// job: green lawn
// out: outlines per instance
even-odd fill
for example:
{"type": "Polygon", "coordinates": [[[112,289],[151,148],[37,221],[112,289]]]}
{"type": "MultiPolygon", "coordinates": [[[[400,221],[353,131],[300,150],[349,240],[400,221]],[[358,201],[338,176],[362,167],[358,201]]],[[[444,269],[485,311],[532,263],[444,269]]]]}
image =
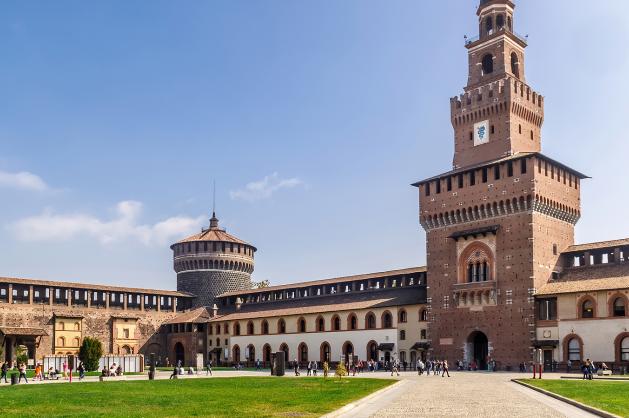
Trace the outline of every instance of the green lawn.
{"type": "Polygon", "coordinates": [[[333,378],[325,380],[317,378],[236,377],[228,378],[120,382],[5,386],[0,389],[0,403],[3,416],[92,417],[159,417],[163,416],[174,417],[202,416],[219,417],[231,416],[248,417],[314,417],[330,412],[352,401],[363,397],[395,382],[391,380],[346,378],[341,381],[333,378]]]}
{"type": "Polygon", "coordinates": [[[522,379],[521,381],[543,389],[594,407],[624,417],[629,417],[629,381],[621,381],[615,382],[611,381],[565,380],[542,380],[522,379]]]}

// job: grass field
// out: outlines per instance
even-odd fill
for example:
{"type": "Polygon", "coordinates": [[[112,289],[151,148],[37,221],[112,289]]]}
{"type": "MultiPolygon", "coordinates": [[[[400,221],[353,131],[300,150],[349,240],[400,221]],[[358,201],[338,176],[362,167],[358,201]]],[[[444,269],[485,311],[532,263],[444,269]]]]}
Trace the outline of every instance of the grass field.
{"type": "Polygon", "coordinates": [[[625,381],[603,381],[563,380],[542,380],[522,379],[523,382],[577,401],[614,414],[625,417],[629,417],[629,382],[625,381]]]}
{"type": "Polygon", "coordinates": [[[2,414],[6,416],[89,417],[180,417],[197,416],[220,417],[232,416],[247,417],[315,417],[332,411],[352,401],[363,397],[395,382],[390,380],[370,379],[331,379],[309,378],[238,377],[230,378],[114,382],[108,383],[91,383],[7,386],[0,388],[0,402],[2,414]]]}

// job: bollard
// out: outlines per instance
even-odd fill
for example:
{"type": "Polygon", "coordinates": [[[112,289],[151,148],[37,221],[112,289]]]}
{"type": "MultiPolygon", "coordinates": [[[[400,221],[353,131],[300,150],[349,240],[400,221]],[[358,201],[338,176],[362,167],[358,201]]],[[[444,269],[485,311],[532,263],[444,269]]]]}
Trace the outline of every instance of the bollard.
{"type": "Polygon", "coordinates": [[[18,383],[18,377],[19,377],[18,373],[12,373],[10,378],[11,382],[11,385],[17,385],[18,383]]]}

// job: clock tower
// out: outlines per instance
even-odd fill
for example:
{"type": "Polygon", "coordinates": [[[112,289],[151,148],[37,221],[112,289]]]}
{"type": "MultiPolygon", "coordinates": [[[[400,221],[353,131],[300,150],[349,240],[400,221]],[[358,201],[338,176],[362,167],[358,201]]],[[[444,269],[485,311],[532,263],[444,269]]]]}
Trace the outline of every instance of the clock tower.
{"type": "Polygon", "coordinates": [[[550,280],[561,268],[558,262],[561,251],[574,243],[574,227],[580,216],[580,182],[585,176],[541,153],[541,129],[544,117],[544,98],[527,84],[524,70],[526,39],[514,32],[515,4],[509,0],[482,0],[477,10],[479,34],[465,43],[469,59],[467,85],[461,95],[451,99],[451,120],[454,131],[454,156],[452,170],[413,184],[419,189],[419,220],[426,232],[429,297],[429,337],[433,358],[464,361],[483,369],[494,360],[499,368],[516,368],[521,361],[531,361],[533,349],[538,345],[535,333],[534,296],[537,289],[550,280]]]}

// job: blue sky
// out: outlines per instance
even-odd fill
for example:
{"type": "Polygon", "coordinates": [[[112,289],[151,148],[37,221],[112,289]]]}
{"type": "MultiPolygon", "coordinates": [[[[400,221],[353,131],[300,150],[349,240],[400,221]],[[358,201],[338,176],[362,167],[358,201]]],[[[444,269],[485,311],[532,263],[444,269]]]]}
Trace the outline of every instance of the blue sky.
{"type": "MultiPolygon", "coordinates": [[[[463,35],[476,35],[475,1],[445,0],[434,2],[393,0],[241,1],[3,1],[0,17],[0,275],[165,288],[176,287],[169,244],[206,224],[212,204],[212,180],[217,181],[217,212],[226,230],[258,246],[255,278],[282,283],[425,264],[425,236],[417,222],[417,191],[408,184],[451,168],[454,135],[449,120],[449,98],[460,93],[468,75],[463,35]]],[[[527,82],[546,97],[543,152],[593,177],[583,185],[583,217],[577,227],[577,242],[629,237],[627,179],[627,104],[629,96],[629,4],[624,1],[527,0],[517,7],[516,31],[530,35],[526,61],[527,82]]]]}

